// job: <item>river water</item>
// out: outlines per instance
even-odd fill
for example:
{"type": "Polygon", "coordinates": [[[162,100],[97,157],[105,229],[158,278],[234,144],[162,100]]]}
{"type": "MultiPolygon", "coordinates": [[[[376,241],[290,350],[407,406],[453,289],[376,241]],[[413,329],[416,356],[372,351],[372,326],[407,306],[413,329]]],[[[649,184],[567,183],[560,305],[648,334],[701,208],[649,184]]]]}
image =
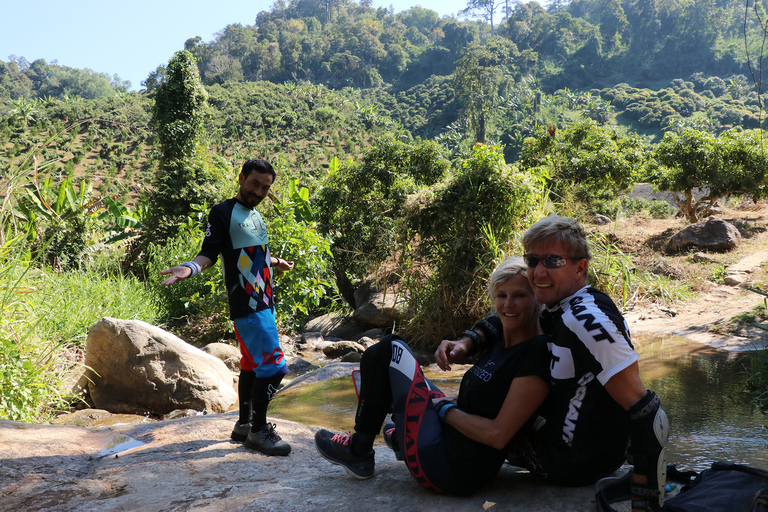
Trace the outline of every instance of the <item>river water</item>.
{"type": "MultiPolygon", "coordinates": [[[[768,468],[768,431],[766,414],[753,405],[743,391],[741,383],[744,378],[745,353],[734,353],[711,348],[678,336],[641,333],[633,336],[633,341],[640,355],[641,375],[647,387],[658,394],[671,421],[668,461],[676,463],[679,468],[700,471],[710,466],[713,461],[722,460],[768,468]]],[[[351,379],[347,378],[307,385],[277,395],[270,408],[270,414],[282,418],[341,431],[353,430],[356,399],[351,379]]],[[[469,366],[454,365],[452,372],[441,372],[434,364],[424,368],[425,374],[448,395],[456,395],[462,374],[469,366]]]]}

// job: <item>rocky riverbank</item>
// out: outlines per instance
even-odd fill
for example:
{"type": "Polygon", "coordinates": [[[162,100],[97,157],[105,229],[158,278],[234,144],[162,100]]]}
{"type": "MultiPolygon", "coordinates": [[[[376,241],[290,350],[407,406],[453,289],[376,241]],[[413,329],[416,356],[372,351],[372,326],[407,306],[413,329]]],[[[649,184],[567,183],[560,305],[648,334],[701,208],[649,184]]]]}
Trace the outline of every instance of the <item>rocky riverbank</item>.
{"type": "Polygon", "coordinates": [[[120,425],[99,429],[58,425],[30,425],[0,420],[0,510],[89,512],[121,510],[162,511],[330,511],[365,510],[369,512],[401,510],[439,511],[444,512],[489,510],[539,512],[578,512],[595,510],[592,487],[563,488],[544,485],[506,466],[490,485],[469,498],[437,495],[419,487],[411,477],[403,462],[396,461],[392,452],[382,443],[376,445],[376,477],[366,481],[351,479],[341,467],[328,464],[316,452],[312,441],[316,428],[276,419],[278,431],[293,449],[289,457],[268,457],[229,440],[229,433],[238,415],[233,412],[134,425],[120,425]]]}

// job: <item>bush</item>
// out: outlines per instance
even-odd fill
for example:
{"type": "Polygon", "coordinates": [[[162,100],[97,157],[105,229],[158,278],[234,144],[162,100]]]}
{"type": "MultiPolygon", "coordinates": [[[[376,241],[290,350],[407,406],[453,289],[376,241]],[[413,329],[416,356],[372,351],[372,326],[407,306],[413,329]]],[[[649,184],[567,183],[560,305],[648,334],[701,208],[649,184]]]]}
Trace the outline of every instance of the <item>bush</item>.
{"type": "Polygon", "coordinates": [[[298,179],[292,178],[289,183],[280,200],[274,201],[272,214],[266,216],[271,250],[280,258],[294,261],[294,268],[287,272],[278,272],[274,282],[277,320],[283,327],[297,330],[313,310],[319,306],[328,289],[333,288],[329,264],[331,256],[330,242],[319,233],[309,201],[309,189],[299,185],[298,179]]]}
{"type": "Polygon", "coordinates": [[[721,96],[727,92],[727,87],[723,79],[716,77],[710,77],[704,84],[704,88],[709,91],[712,92],[715,97],[721,96]]]}
{"type": "Polygon", "coordinates": [[[417,316],[409,332],[417,339],[433,342],[443,336],[456,336],[462,329],[487,312],[483,282],[503,256],[517,250],[519,234],[535,221],[545,202],[544,177],[540,170],[521,171],[517,167],[505,165],[501,147],[476,144],[459,172],[442,183],[432,191],[426,192],[410,206],[409,225],[414,233],[411,244],[417,246],[416,255],[429,265],[428,275],[422,284],[410,287],[417,316]]]}
{"type": "Polygon", "coordinates": [[[671,205],[666,201],[658,200],[653,200],[648,202],[646,208],[653,218],[658,219],[662,219],[667,218],[671,216],[676,212],[676,208],[671,205]]]}
{"type": "Polygon", "coordinates": [[[348,161],[342,164],[334,160],[318,194],[318,220],[321,231],[332,239],[333,267],[339,291],[351,307],[355,307],[354,291],[355,283],[363,280],[393,254],[403,232],[402,224],[405,213],[404,208],[408,195],[416,191],[417,186],[435,184],[448,168],[448,162],[442,155],[442,150],[436,143],[429,141],[419,142],[409,145],[396,140],[392,135],[377,141],[367,149],[361,162],[348,161]]]}
{"type": "Polygon", "coordinates": [[[158,309],[160,317],[167,321],[174,321],[188,316],[218,314],[228,318],[226,295],[219,262],[199,276],[178,282],[171,286],[160,285],[166,278],[159,271],[176,266],[182,262],[192,260],[200,250],[203,236],[202,226],[205,208],[197,207],[196,218],[190,218],[180,227],[176,236],[168,240],[164,245],[150,244],[148,250],[148,280],[153,296],[153,302],[158,309]]]}

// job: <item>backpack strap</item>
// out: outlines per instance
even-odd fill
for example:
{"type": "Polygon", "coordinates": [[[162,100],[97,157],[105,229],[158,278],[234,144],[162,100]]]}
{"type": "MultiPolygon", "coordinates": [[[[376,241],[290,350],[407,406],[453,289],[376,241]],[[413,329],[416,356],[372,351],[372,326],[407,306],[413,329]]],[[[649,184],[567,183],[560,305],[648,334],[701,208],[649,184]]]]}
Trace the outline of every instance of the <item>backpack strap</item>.
{"type": "Polygon", "coordinates": [[[730,470],[739,471],[753,475],[764,479],[768,479],[768,471],[762,469],[749,466],[721,461],[712,463],[711,469],[716,470],[730,470]]]}

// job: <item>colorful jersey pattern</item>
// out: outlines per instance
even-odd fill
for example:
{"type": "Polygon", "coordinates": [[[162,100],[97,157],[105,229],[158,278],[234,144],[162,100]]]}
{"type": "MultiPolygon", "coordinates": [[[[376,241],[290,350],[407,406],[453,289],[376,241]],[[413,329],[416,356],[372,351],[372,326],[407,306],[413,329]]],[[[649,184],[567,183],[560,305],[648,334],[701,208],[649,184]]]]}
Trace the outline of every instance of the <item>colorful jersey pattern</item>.
{"type": "Polygon", "coordinates": [[[254,209],[246,207],[236,199],[232,198],[213,207],[209,215],[208,226],[200,254],[214,261],[221,255],[231,319],[239,318],[274,306],[273,299],[271,260],[266,227],[259,213],[254,209]]]}

